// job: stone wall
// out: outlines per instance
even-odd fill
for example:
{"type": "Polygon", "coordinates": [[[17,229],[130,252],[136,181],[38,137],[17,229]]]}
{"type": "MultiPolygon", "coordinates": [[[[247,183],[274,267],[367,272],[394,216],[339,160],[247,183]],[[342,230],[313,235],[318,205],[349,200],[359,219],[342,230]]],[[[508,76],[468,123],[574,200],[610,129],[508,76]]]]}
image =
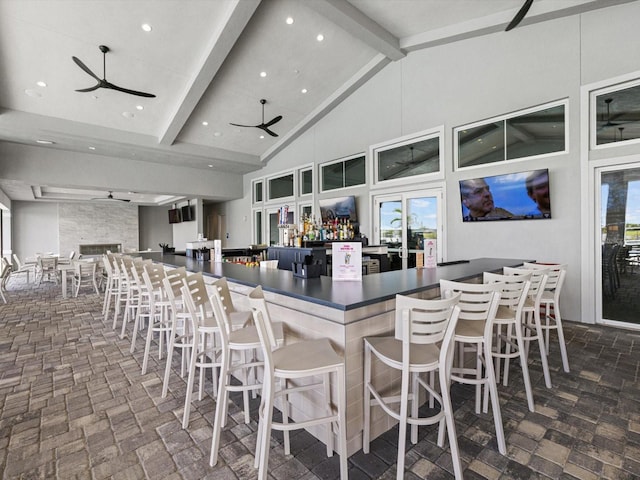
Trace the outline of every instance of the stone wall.
{"type": "Polygon", "coordinates": [[[139,245],[138,206],[121,202],[108,203],[60,203],[58,211],[59,219],[59,252],[64,255],[72,251],[78,252],[80,244],[121,244],[122,250],[131,249],[138,250],[139,245]]]}

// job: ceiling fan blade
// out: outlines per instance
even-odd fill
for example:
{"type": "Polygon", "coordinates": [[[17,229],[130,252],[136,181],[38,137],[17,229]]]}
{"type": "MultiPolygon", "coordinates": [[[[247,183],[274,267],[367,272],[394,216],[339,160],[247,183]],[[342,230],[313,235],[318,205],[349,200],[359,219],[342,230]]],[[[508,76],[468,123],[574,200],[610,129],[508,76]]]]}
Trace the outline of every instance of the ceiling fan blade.
{"type": "Polygon", "coordinates": [[[526,0],[522,7],[520,9],[508,25],[504,31],[509,31],[516,27],[524,18],[528,12],[534,0],[526,0]]]}
{"type": "Polygon", "coordinates": [[[257,127],[261,129],[270,135],[274,137],[278,137],[278,134],[275,133],[267,128],[266,126],[262,125],[257,127]]]}
{"type": "Polygon", "coordinates": [[[95,90],[101,87],[101,85],[99,82],[98,84],[92,87],[87,88],[83,89],[78,89],[74,91],[81,92],[90,92],[95,90]]]}
{"type": "Polygon", "coordinates": [[[90,70],[81,60],[74,56],[72,56],[72,60],[84,71],[92,77],[99,81],[101,81],[101,79],[90,70]]]}
{"type": "Polygon", "coordinates": [[[153,94],[137,91],[124,88],[120,87],[109,82],[104,82],[104,87],[125,93],[138,96],[150,98],[154,98],[157,97],[153,94]]]}
{"type": "Polygon", "coordinates": [[[270,121],[265,124],[262,125],[265,127],[269,127],[280,121],[283,117],[280,115],[274,118],[270,121]]]}
{"type": "Polygon", "coordinates": [[[229,124],[231,125],[240,127],[255,128],[260,128],[260,126],[258,125],[247,125],[232,123],[229,124]]]}

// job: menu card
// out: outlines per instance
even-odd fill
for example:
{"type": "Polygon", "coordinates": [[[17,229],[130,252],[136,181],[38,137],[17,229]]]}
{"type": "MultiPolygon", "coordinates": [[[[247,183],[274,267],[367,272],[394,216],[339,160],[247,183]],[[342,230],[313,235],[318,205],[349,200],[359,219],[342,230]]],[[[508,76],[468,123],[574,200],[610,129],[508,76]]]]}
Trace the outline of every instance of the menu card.
{"type": "Polygon", "coordinates": [[[362,281],[362,244],[359,242],[334,242],[332,245],[332,279],[335,281],[347,281],[351,280],[362,281]]]}
{"type": "Polygon", "coordinates": [[[437,250],[436,239],[424,239],[424,266],[427,268],[435,268],[437,265],[437,256],[436,254],[437,250]]]}

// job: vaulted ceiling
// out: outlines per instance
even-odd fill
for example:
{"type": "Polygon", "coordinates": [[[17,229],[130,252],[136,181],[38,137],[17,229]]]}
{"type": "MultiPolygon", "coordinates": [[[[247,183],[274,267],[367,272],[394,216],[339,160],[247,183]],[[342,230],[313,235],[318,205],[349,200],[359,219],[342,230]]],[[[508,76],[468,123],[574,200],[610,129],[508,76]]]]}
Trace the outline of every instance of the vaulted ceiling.
{"type": "MultiPolygon", "coordinates": [[[[389,62],[398,61],[412,51],[472,37],[502,32],[525,0],[35,0],[0,0],[0,141],[36,146],[44,157],[54,150],[243,174],[260,168],[389,62]],[[154,99],[105,88],[80,93],[104,79],[117,87],[154,94],[154,99]],[[277,137],[260,128],[232,126],[265,124],[279,115],[283,118],[268,127],[277,137]],[[104,57],[99,45],[110,48],[104,57]]],[[[519,27],[599,8],[630,0],[536,0],[519,27]]],[[[46,197],[55,200],[91,198],[109,194],[104,192],[9,181],[0,177],[0,187],[12,200],[29,200],[46,197]]],[[[113,186],[114,194],[142,204],[163,204],[175,199],[164,191],[151,192],[142,198],[113,186]]]]}

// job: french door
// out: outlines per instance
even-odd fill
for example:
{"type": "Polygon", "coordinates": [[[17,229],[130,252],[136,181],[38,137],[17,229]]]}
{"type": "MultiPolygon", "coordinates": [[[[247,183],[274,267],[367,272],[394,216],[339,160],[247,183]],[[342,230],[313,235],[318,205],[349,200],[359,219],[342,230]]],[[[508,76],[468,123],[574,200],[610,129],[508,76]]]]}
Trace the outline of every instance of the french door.
{"type": "Polygon", "coordinates": [[[596,259],[599,295],[595,298],[599,299],[596,317],[600,323],[616,325],[640,329],[640,303],[637,293],[640,289],[640,164],[636,163],[624,166],[618,165],[596,169],[596,191],[598,191],[599,207],[596,214],[599,219],[596,223],[597,239],[596,259]]]}
{"type": "Polygon", "coordinates": [[[416,253],[424,251],[424,241],[431,239],[436,240],[436,261],[441,262],[444,257],[442,233],[442,189],[432,189],[402,193],[378,195],[374,197],[374,242],[381,245],[387,245],[390,259],[390,269],[396,270],[416,267],[416,253]]]}

